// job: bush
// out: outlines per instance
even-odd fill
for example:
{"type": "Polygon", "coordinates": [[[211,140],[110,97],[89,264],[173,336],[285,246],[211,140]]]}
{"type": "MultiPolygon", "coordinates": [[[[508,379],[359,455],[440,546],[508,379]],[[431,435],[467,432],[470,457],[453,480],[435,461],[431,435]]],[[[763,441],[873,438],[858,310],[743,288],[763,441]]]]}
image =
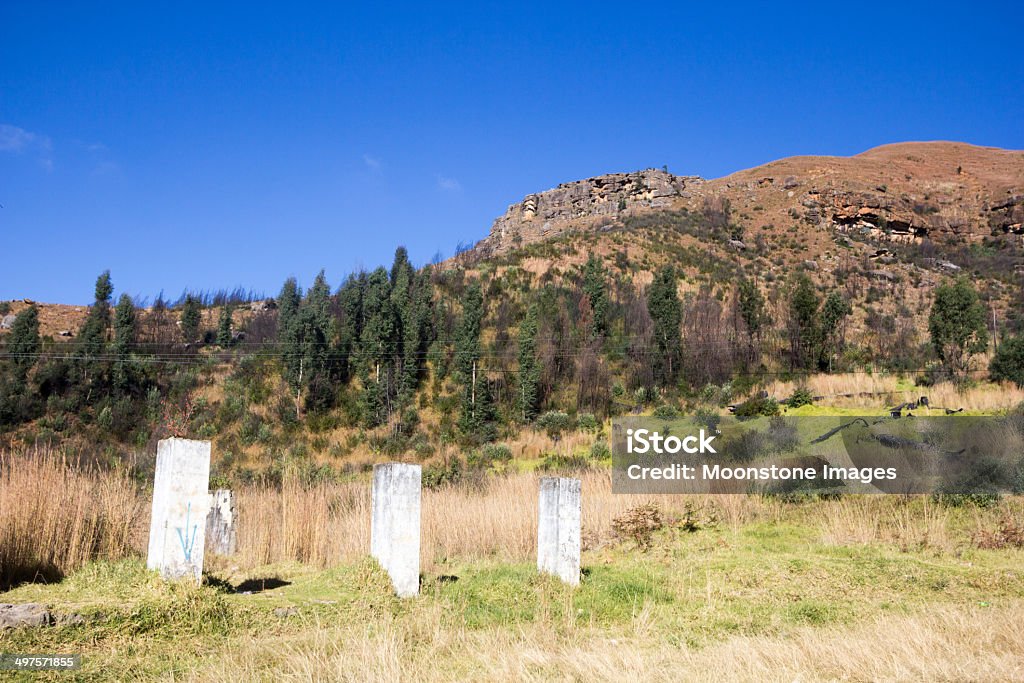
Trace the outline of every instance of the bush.
{"type": "Polygon", "coordinates": [[[1004,514],[997,524],[997,528],[993,530],[985,529],[980,530],[975,539],[975,543],[979,548],[988,549],[1024,548],[1024,522],[1015,518],[1008,513],[1004,514]]]}
{"type": "Polygon", "coordinates": [[[537,427],[545,430],[550,438],[555,441],[559,440],[564,432],[568,431],[574,427],[573,422],[569,415],[560,411],[548,411],[540,416],[535,423],[537,427]]]}
{"type": "Polygon", "coordinates": [[[577,422],[578,428],[584,431],[595,433],[601,431],[602,427],[601,423],[593,413],[582,413],[578,415],[577,422]]]}
{"type": "Polygon", "coordinates": [[[505,444],[486,444],[480,448],[471,452],[467,457],[467,464],[468,468],[483,469],[487,468],[497,463],[504,463],[512,460],[513,456],[511,449],[505,444]]]}
{"type": "Polygon", "coordinates": [[[1005,380],[1013,382],[1019,387],[1024,388],[1024,337],[1016,337],[1003,342],[990,362],[989,371],[992,379],[996,381],[1005,380]]]}
{"type": "Polygon", "coordinates": [[[704,408],[699,408],[695,411],[694,418],[698,425],[705,426],[710,433],[717,433],[721,421],[721,417],[717,411],[704,408]]]}
{"type": "Polygon", "coordinates": [[[805,405],[813,405],[814,401],[814,397],[807,387],[797,387],[792,395],[787,401],[787,405],[791,408],[798,408],[805,405]]]}
{"type": "Polygon", "coordinates": [[[734,413],[737,418],[749,418],[761,416],[775,416],[779,414],[779,407],[778,403],[775,399],[758,396],[749,399],[737,406],[734,413]]]}
{"type": "Polygon", "coordinates": [[[592,460],[607,460],[612,458],[612,454],[608,445],[603,441],[596,441],[591,446],[589,455],[592,460]]]}
{"type": "Polygon", "coordinates": [[[653,411],[653,416],[664,419],[671,419],[678,418],[681,414],[679,410],[675,405],[669,404],[662,404],[653,411]]]}
{"type": "Polygon", "coordinates": [[[456,457],[452,457],[441,463],[437,463],[430,465],[423,469],[423,486],[428,489],[435,490],[446,486],[450,486],[459,482],[463,478],[464,467],[462,461],[456,457]]]}
{"type": "Polygon", "coordinates": [[[617,516],[612,521],[611,526],[615,536],[621,540],[633,540],[639,548],[645,550],[650,548],[654,532],[662,529],[664,525],[659,507],[655,504],[649,503],[631,508],[617,516]]]}
{"type": "Polygon", "coordinates": [[[575,472],[586,471],[590,469],[590,462],[587,457],[578,455],[568,456],[553,453],[549,453],[544,455],[538,469],[545,472],[557,471],[566,472],[575,472]]]}

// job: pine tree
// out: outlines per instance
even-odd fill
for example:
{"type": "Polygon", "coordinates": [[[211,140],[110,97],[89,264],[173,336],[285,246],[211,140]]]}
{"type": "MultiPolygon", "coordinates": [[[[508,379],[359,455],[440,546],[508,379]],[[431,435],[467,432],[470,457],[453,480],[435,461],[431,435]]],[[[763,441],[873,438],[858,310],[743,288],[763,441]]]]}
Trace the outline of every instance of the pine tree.
{"type": "Polygon", "coordinates": [[[115,309],[114,318],[114,335],[113,350],[120,359],[124,359],[133,351],[137,336],[137,313],[133,302],[130,296],[126,294],[122,294],[115,309]]]}
{"type": "Polygon", "coordinates": [[[608,329],[608,312],[609,306],[607,276],[603,263],[596,255],[590,254],[584,268],[584,291],[589,300],[592,317],[588,338],[593,339],[606,336],[608,329]]]}
{"type": "Polygon", "coordinates": [[[796,368],[808,368],[818,356],[820,341],[820,330],[818,318],[819,300],[813,284],[805,273],[800,273],[797,277],[792,290],[789,309],[789,328],[792,362],[796,368]]]}
{"type": "Polygon", "coordinates": [[[388,272],[380,266],[368,276],[363,298],[363,328],[360,336],[359,353],[359,362],[364,393],[363,399],[364,423],[368,426],[377,426],[386,420],[389,407],[389,363],[395,347],[396,320],[391,301],[391,288],[388,272]]]}
{"type": "Polygon", "coordinates": [[[38,312],[36,306],[32,305],[17,314],[6,343],[6,352],[11,358],[11,365],[13,378],[12,385],[23,386],[28,374],[36,363],[41,349],[39,330],[38,312]]]}
{"type": "Polygon", "coordinates": [[[833,357],[842,350],[845,337],[845,320],[853,311],[850,303],[837,292],[831,292],[827,297],[822,307],[820,316],[821,344],[821,350],[820,367],[831,372],[833,357]]]}
{"type": "Polygon", "coordinates": [[[102,379],[106,365],[101,359],[107,343],[107,334],[110,323],[110,301],[113,289],[109,270],[104,272],[97,279],[94,292],[95,299],[87,317],[80,330],[77,342],[81,364],[83,383],[87,384],[102,379]]]}
{"type": "Polygon", "coordinates": [[[326,381],[329,352],[332,339],[332,319],[330,313],[330,289],[322,270],[297,310],[288,316],[286,327],[278,333],[282,335],[282,348],[285,367],[285,378],[295,395],[296,416],[301,416],[301,400],[303,391],[315,386],[320,390],[312,402],[317,409],[327,407],[329,400],[330,383],[326,381]]]}
{"type": "Polygon", "coordinates": [[[519,368],[519,392],[517,398],[519,413],[523,422],[529,422],[539,413],[539,387],[540,371],[536,353],[538,325],[538,313],[536,305],[531,305],[520,324],[518,338],[519,352],[518,356],[519,368]]]}
{"type": "Polygon", "coordinates": [[[653,333],[656,354],[653,361],[656,380],[663,386],[669,386],[674,383],[678,375],[681,357],[681,331],[682,309],[678,296],[675,269],[671,266],[666,266],[659,270],[649,288],[647,305],[650,316],[653,322],[653,333]]]}
{"type": "Polygon", "coordinates": [[[233,310],[230,304],[225,303],[221,308],[218,321],[218,328],[216,340],[217,344],[223,349],[230,347],[233,342],[232,320],[233,314],[233,310]]]}
{"type": "Polygon", "coordinates": [[[399,395],[403,402],[410,401],[419,385],[426,359],[426,355],[429,345],[433,301],[429,265],[421,274],[413,278],[414,285],[407,312],[403,319],[403,361],[399,395]]]}
{"type": "Polygon", "coordinates": [[[764,298],[756,284],[752,280],[744,279],[739,282],[737,297],[737,302],[740,314],[751,340],[760,338],[764,326],[767,322],[767,317],[764,298]]]}
{"type": "Polygon", "coordinates": [[[110,325],[110,301],[113,289],[109,270],[104,272],[97,279],[95,287],[95,298],[85,322],[79,334],[78,342],[81,354],[87,358],[94,358],[102,355],[106,342],[107,332],[110,325]]]}
{"type": "Polygon", "coordinates": [[[401,403],[411,396],[412,378],[406,377],[406,357],[413,354],[417,345],[416,330],[416,322],[413,308],[412,293],[415,276],[415,272],[408,260],[407,253],[404,247],[398,247],[390,273],[391,292],[390,296],[392,309],[394,313],[395,328],[393,333],[394,345],[390,358],[398,374],[398,395],[401,403]]]}
{"type": "Polygon", "coordinates": [[[302,294],[294,277],[286,279],[277,300],[278,310],[278,340],[282,339],[298,310],[301,302],[302,294]]]}
{"type": "Polygon", "coordinates": [[[339,380],[346,381],[358,372],[355,355],[362,329],[363,308],[363,295],[366,285],[367,277],[365,272],[361,272],[357,275],[350,274],[339,290],[337,296],[340,312],[340,318],[338,330],[336,352],[339,359],[339,380]]]}
{"type": "Polygon", "coordinates": [[[137,315],[134,303],[129,295],[122,294],[115,309],[114,316],[114,340],[112,346],[116,358],[113,377],[115,386],[122,390],[127,389],[131,382],[129,363],[129,357],[135,346],[137,335],[137,315]]]}
{"type": "Polygon", "coordinates": [[[199,300],[191,294],[187,294],[185,300],[182,310],[181,319],[181,330],[184,340],[188,345],[195,342],[199,339],[201,320],[201,306],[199,300]]]}
{"type": "Polygon", "coordinates": [[[464,435],[471,441],[484,442],[494,438],[494,421],[496,416],[485,374],[480,364],[481,352],[480,336],[484,312],[482,294],[479,283],[474,282],[466,288],[463,300],[463,313],[457,334],[455,356],[457,378],[463,387],[462,409],[459,424],[464,435]]]}

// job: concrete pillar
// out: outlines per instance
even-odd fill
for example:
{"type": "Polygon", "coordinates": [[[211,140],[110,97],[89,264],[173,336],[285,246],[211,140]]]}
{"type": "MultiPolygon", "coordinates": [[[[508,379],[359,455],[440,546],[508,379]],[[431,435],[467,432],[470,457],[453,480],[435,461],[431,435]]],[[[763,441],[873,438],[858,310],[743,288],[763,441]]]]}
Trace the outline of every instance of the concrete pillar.
{"type": "Polygon", "coordinates": [[[418,595],[419,585],[421,507],[421,465],[389,463],[374,466],[372,495],[371,554],[390,575],[396,594],[400,597],[410,597],[418,595]]]}
{"type": "Polygon", "coordinates": [[[210,511],[207,517],[206,532],[208,549],[216,555],[227,556],[233,555],[237,549],[236,510],[233,493],[228,489],[219,489],[210,493],[210,511]]]}
{"type": "Polygon", "coordinates": [[[574,586],[579,585],[581,564],[581,483],[579,479],[545,477],[540,480],[538,540],[538,571],[558,576],[566,584],[574,586]]]}
{"type": "Polygon", "coordinates": [[[190,577],[198,583],[201,579],[205,542],[206,520],[210,499],[208,491],[211,449],[211,442],[172,438],[158,443],[147,565],[150,569],[159,571],[164,578],[176,579],[190,577]]]}

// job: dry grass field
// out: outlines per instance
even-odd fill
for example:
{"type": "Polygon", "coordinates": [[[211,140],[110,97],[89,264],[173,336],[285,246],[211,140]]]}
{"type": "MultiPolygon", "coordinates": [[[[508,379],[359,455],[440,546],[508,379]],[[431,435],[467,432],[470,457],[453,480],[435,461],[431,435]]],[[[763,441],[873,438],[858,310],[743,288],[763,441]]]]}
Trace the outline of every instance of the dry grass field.
{"type": "Polygon", "coordinates": [[[5,453],[0,461],[0,575],[16,584],[0,596],[0,602],[44,602],[59,614],[78,614],[85,624],[0,632],[0,651],[82,652],[84,677],[211,681],[458,680],[906,680],[1024,680],[1024,643],[1015,626],[1024,616],[1024,500],[1010,496],[991,506],[945,506],[925,497],[871,496],[797,503],[756,496],[668,496],[653,498],[612,495],[607,470],[584,471],[584,581],[576,591],[535,574],[537,473],[509,474],[423,492],[422,596],[405,602],[392,597],[386,576],[366,557],[369,544],[369,485],[364,481],[303,486],[287,480],[281,488],[250,487],[239,490],[240,542],[237,556],[209,558],[205,586],[166,584],[145,571],[141,560],[149,518],[146,488],[118,472],[85,472],[53,452],[5,453]],[[614,525],[627,510],[646,503],[656,504],[663,522],[646,548],[614,525]]]}

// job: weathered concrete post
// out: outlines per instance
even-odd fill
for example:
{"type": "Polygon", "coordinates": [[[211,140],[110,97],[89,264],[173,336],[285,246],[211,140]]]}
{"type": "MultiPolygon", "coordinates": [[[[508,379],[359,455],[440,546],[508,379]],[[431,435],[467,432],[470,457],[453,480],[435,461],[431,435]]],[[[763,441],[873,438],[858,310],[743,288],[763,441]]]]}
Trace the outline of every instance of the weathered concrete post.
{"type": "Polygon", "coordinates": [[[147,565],[149,569],[158,570],[163,577],[174,579],[189,577],[201,581],[205,543],[206,520],[210,499],[208,491],[211,449],[211,442],[172,438],[158,443],[147,565]]]}
{"type": "Polygon", "coordinates": [[[210,493],[210,509],[206,523],[207,545],[212,553],[223,556],[230,556],[236,552],[237,544],[237,537],[236,522],[237,516],[233,493],[228,489],[219,489],[210,493]]]}
{"type": "Polygon", "coordinates": [[[372,499],[371,554],[390,575],[396,594],[400,597],[410,597],[418,595],[419,587],[421,505],[421,465],[389,463],[374,465],[372,499]]]}
{"type": "Polygon", "coordinates": [[[581,483],[579,479],[545,477],[540,480],[538,540],[538,571],[558,576],[565,583],[575,586],[579,584],[581,563],[581,483]]]}

